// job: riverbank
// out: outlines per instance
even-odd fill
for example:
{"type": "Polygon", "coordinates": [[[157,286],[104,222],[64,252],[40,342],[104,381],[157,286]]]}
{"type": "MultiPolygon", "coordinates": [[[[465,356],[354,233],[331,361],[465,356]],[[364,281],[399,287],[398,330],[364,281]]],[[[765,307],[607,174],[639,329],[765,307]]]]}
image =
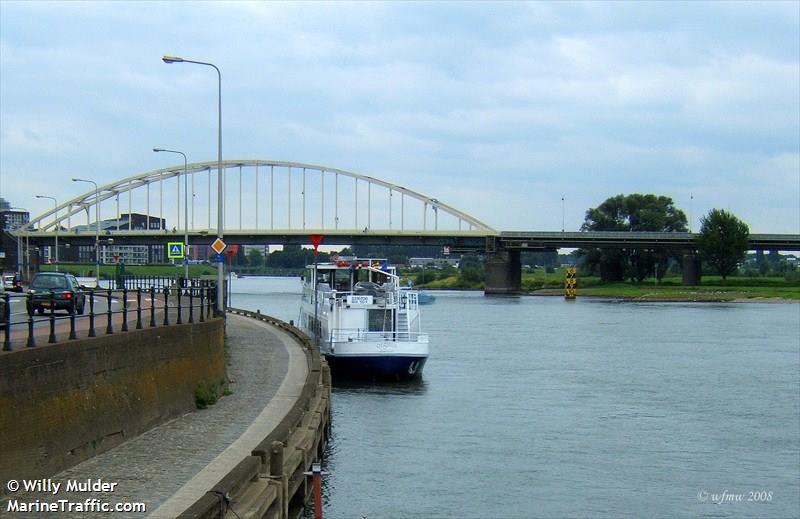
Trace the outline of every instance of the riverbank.
{"type": "MultiPolygon", "coordinates": [[[[762,303],[800,303],[800,297],[796,294],[787,294],[779,296],[772,294],[761,294],[739,290],[724,291],[717,289],[720,287],[710,287],[706,290],[692,290],[693,287],[688,287],[684,290],[654,290],[651,286],[649,290],[642,289],[637,293],[632,293],[628,290],[617,290],[613,287],[593,287],[577,291],[579,297],[608,298],[629,301],[656,302],[730,302],[745,303],[749,302],[762,303]]],[[[524,292],[525,295],[536,296],[563,296],[565,291],[557,289],[541,289],[536,291],[524,292]]]]}
{"type": "MultiPolygon", "coordinates": [[[[578,297],[598,297],[620,299],[635,301],[694,302],[793,302],[800,303],[800,283],[786,281],[782,278],[735,278],[724,281],[710,277],[707,282],[698,286],[683,286],[678,280],[669,279],[657,285],[653,281],[637,284],[628,282],[602,283],[596,278],[578,278],[578,297]]],[[[522,277],[522,293],[527,295],[542,296],[564,296],[563,281],[555,278],[545,279],[530,277],[522,277]]],[[[438,280],[416,287],[427,290],[483,290],[482,282],[466,283],[455,276],[438,280]]]]}

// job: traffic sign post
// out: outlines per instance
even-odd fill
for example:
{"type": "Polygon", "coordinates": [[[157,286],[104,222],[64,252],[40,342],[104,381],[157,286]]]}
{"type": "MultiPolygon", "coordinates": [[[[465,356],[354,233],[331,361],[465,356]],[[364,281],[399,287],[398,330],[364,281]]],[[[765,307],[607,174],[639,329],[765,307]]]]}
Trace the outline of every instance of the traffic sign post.
{"type": "Polygon", "coordinates": [[[222,239],[218,238],[211,244],[211,248],[218,254],[221,254],[225,249],[227,245],[226,244],[222,239]]]}
{"type": "MultiPolygon", "coordinates": [[[[218,278],[218,284],[220,285],[217,290],[217,295],[218,299],[221,299],[225,293],[221,287],[224,282],[224,276],[222,273],[224,268],[225,258],[224,252],[227,246],[227,245],[221,238],[217,238],[211,245],[212,250],[216,253],[215,262],[217,264],[217,268],[220,274],[218,278]]],[[[221,301],[217,301],[217,309],[221,311],[226,307],[221,301]]],[[[230,287],[230,282],[228,279],[228,284],[230,287]]]]}
{"type": "Polygon", "coordinates": [[[182,242],[168,242],[167,246],[168,248],[168,259],[185,259],[185,244],[182,242]]]}
{"type": "Polygon", "coordinates": [[[321,244],[325,236],[316,234],[311,234],[313,235],[309,235],[309,237],[313,246],[314,251],[315,255],[317,254],[319,245],[321,244]]]}

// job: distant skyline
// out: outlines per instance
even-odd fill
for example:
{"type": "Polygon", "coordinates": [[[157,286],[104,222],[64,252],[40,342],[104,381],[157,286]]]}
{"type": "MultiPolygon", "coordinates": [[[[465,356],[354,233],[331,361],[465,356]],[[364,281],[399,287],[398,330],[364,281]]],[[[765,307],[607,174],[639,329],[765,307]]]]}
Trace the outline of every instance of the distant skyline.
{"type": "Polygon", "coordinates": [[[104,183],[178,163],[174,158],[151,152],[155,146],[184,150],[192,162],[216,160],[216,75],[203,67],[165,65],[160,58],[166,54],[213,62],[223,73],[223,158],[287,160],[325,165],[377,177],[431,195],[501,230],[562,230],[562,195],[566,230],[579,230],[586,210],[619,193],[649,193],[670,196],[699,230],[700,217],[714,207],[729,210],[747,222],[752,232],[800,233],[800,1],[772,2],[395,3],[155,2],[21,2],[1,0],[0,5],[0,196],[35,216],[53,207],[51,201],[33,198],[37,194],[56,196],[63,202],[84,192],[86,187],[69,181],[77,175],[104,183]]]}

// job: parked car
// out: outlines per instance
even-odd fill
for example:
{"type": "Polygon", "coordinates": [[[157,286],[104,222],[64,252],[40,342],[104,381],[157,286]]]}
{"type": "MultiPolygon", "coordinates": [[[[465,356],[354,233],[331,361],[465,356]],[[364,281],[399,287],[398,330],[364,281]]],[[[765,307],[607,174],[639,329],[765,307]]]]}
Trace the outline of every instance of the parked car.
{"type": "Polygon", "coordinates": [[[21,277],[19,275],[11,274],[3,274],[3,286],[5,290],[20,292],[23,290],[21,277]]]}
{"type": "Polygon", "coordinates": [[[54,310],[61,309],[67,310],[70,314],[74,313],[83,314],[85,306],[86,296],[82,291],[82,287],[74,276],[68,273],[52,272],[40,272],[34,276],[29,285],[29,297],[26,304],[29,315],[36,311],[41,314],[52,305],[54,310]]]}

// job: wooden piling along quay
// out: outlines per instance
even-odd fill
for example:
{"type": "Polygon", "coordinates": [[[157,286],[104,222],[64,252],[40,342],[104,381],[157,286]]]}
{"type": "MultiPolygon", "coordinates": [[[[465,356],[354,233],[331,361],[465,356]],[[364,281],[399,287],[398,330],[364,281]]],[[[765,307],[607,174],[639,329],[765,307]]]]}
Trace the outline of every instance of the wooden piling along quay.
{"type": "Polygon", "coordinates": [[[304,473],[320,460],[330,433],[330,415],[331,377],[329,367],[308,337],[295,327],[272,317],[243,310],[229,309],[229,312],[268,322],[293,336],[303,347],[308,363],[308,375],[300,397],[277,427],[261,441],[257,447],[202,497],[180,515],[178,519],[226,519],[238,517],[256,519],[293,519],[299,517],[305,504],[311,498],[312,482],[304,473]]]}

